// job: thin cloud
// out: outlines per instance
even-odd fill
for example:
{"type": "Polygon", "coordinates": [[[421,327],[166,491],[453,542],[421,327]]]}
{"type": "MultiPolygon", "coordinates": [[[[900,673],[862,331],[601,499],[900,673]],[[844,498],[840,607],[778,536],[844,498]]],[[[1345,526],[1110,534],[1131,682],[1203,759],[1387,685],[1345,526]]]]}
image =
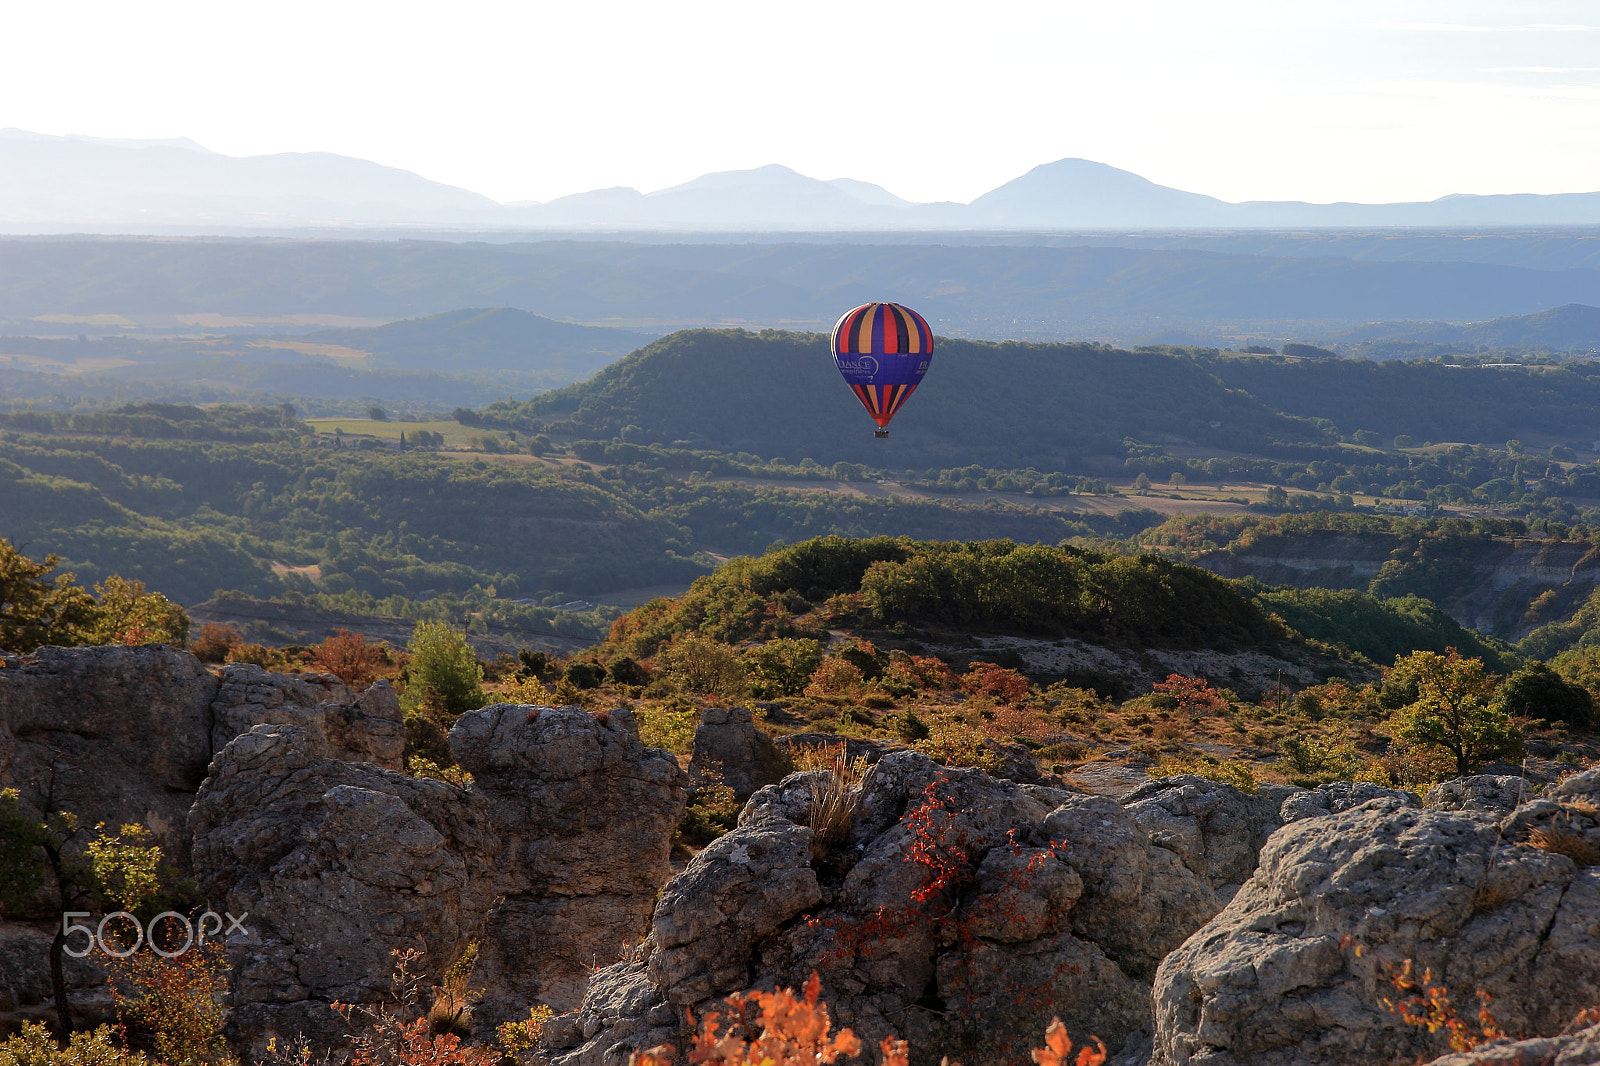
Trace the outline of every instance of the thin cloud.
{"type": "Polygon", "coordinates": [[[1516,66],[1508,67],[1482,68],[1482,72],[1495,74],[1508,73],[1537,74],[1558,74],[1591,72],[1600,71],[1600,67],[1580,67],[1516,66]]]}
{"type": "Polygon", "coordinates": [[[1594,30],[1600,27],[1578,24],[1532,24],[1491,26],[1449,23],[1411,22],[1384,22],[1357,23],[1354,28],[1384,31],[1442,33],[1496,33],[1519,32],[1585,32],[1594,30]]]}

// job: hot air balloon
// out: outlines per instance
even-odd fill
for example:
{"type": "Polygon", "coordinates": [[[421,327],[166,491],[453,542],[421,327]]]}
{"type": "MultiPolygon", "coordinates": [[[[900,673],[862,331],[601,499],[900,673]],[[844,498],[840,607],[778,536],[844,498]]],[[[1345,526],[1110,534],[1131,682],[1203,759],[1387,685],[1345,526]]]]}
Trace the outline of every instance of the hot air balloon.
{"type": "Polygon", "coordinates": [[[868,303],[846,312],[837,322],[832,333],[832,346],[837,368],[878,426],[874,435],[879,438],[888,437],[888,424],[918,385],[930,365],[933,343],[932,329],[919,314],[897,303],[868,303]]]}

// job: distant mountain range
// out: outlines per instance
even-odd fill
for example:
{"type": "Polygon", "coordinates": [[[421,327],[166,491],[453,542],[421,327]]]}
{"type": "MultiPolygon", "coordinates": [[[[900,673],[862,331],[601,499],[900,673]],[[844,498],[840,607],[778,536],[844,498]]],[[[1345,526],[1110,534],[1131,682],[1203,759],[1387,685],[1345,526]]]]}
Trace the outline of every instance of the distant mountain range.
{"type": "Polygon", "coordinates": [[[1375,323],[1341,333],[1336,340],[1351,346],[1374,341],[1403,341],[1446,346],[1469,350],[1480,348],[1545,348],[1560,352],[1600,350],[1600,307],[1571,303],[1529,315],[1511,316],[1465,325],[1445,323],[1387,322],[1375,323]]]}
{"type": "Polygon", "coordinates": [[[486,230],[879,231],[1463,227],[1600,225],[1600,192],[1547,195],[1454,195],[1427,202],[1381,204],[1225,201],[1160,185],[1105,164],[1074,158],[1044,164],[966,204],[907,202],[878,186],[848,178],[820,181],[779,165],[704,175],[681,185],[645,194],[627,187],[597,190],[542,203],[497,201],[374,162],[325,153],[289,153],[239,158],[214,153],[188,139],[141,141],[52,136],[0,129],[0,232],[37,233],[90,229],[105,232],[267,232],[285,229],[399,227],[486,230]]]}

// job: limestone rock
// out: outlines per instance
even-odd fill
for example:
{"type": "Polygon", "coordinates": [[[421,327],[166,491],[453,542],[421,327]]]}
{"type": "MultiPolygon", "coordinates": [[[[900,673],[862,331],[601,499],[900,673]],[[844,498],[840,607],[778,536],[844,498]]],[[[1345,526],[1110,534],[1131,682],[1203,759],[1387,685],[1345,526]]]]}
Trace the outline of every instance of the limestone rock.
{"type": "Polygon", "coordinates": [[[1281,787],[1267,786],[1256,794],[1246,794],[1233,786],[1192,775],[1179,775],[1150,782],[1122,799],[1137,825],[1149,835],[1152,842],[1175,852],[1188,868],[1228,898],[1254,872],[1261,847],[1280,825],[1278,809],[1285,797],[1281,787]]]}
{"type": "Polygon", "coordinates": [[[790,769],[788,758],[775,746],[772,739],[755,725],[750,709],[742,707],[704,709],[695,732],[689,773],[691,786],[695,788],[718,781],[732,788],[737,799],[742,802],[758,789],[781,779],[790,769]]]}
{"type": "Polygon", "coordinates": [[[384,995],[397,948],[422,951],[419,971],[436,981],[470,938],[478,935],[494,888],[491,870],[500,845],[489,826],[489,800],[439,781],[409,778],[376,766],[333,759],[322,734],[289,724],[260,725],[229,742],[217,757],[191,812],[195,872],[211,905],[241,918],[247,933],[228,936],[228,952],[234,968],[234,1007],[231,1024],[248,1053],[259,1057],[268,1037],[289,1038],[301,1032],[322,1048],[338,1047],[343,1026],[329,1004],[370,1002],[384,995]]]}
{"type": "Polygon", "coordinates": [[[1421,802],[1414,793],[1389,788],[1366,782],[1333,782],[1308,790],[1293,793],[1284,799],[1279,812],[1281,820],[1285,824],[1313,817],[1319,817],[1348,810],[1374,799],[1389,798],[1405,806],[1420,806],[1421,802]]]}
{"type": "Polygon", "coordinates": [[[272,673],[250,663],[224,666],[213,706],[212,745],[218,753],[230,740],[259,724],[288,724],[318,732],[326,739],[331,756],[349,761],[368,762],[387,769],[403,770],[404,732],[398,697],[387,680],[379,680],[358,696],[332,675],[311,673],[292,674],[272,673]]]}
{"type": "Polygon", "coordinates": [[[942,1054],[972,1062],[1023,1061],[1052,1015],[1060,1015],[1074,1034],[1098,1033],[1114,1050],[1140,1048],[1150,1024],[1147,983],[1160,959],[1216,912],[1216,894],[1169,849],[1153,846],[1128,811],[1112,799],[994,778],[978,770],[942,767],[914,751],[884,754],[863,779],[859,812],[846,838],[819,857],[812,854],[807,799],[811,774],[795,774],[752,795],[738,828],[707,847],[663,890],[641,966],[615,968],[611,992],[594,985],[582,1008],[553,1027],[560,1066],[623,1062],[623,1048],[661,1041],[660,1027],[678,1025],[683,1007],[713,1008],[719,997],[754,986],[800,986],[816,970],[836,1025],[850,1026],[868,1046],[891,1034],[910,1040],[915,1062],[936,1063],[942,1054]]]}
{"type": "Polygon", "coordinates": [[[1535,788],[1518,776],[1478,775],[1443,782],[1429,790],[1424,799],[1424,806],[1440,810],[1468,810],[1488,812],[1509,812],[1533,796],[1535,788]]]}
{"type": "Polygon", "coordinates": [[[1429,967],[1458,1004],[1471,1004],[1474,989],[1491,993],[1496,1017],[1508,1032],[1555,1032],[1582,1007],[1600,1001],[1600,869],[1578,867],[1570,858],[1504,839],[1492,816],[1475,812],[1420,809],[1411,797],[1390,795],[1339,812],[1294,821],[1272,836],[1261,852],[1259,868],[1226,909],[1162,962],[1154,987],[1157,1063],[1220,1066],[1325,1066],[1360,1061],[1414,1061],[1443,1051],[1442,1039],[1402,1023],[1384,1008],[1382,998],[1395,995],[1384,966],[1412,958],[1418,972],[1429,967]],[[1359,956],[1341,941],[1346,936],[1365,946],[1359,956]]]}
{"type": "Polygon", "coordinates": [[[623,709],[593,714],[576,707],[558,708],[500,704],[464,714],[447,738],[458,763],[475,777],[474,794],[488,803],[490,819],[503,844],[496,866],[495,892],[501,899],[488,916],[486,932],[472,979],[489,990],[474,1012],[474,1024],[485,1031],[502,1021],[526,1017],[529,1006],[543,1002],[562,1012],[579,1006],[592,970],[630,954],[649,928],[653,900],[670,875],[670,843],[685,809],[687,776],[670,753],[643,746],[633,714],[623,709]]]}
{"type": "Polygon", "coordinates": [[[1426,1066],[1600,1066],[1600,1026],[1593,1026],[1568,1035],[1515,1041],[1507,1039],[1490,1042],[1471,1051],[1450,1053],[1432,1061],[1426,1066]]]}
{"type": "Polygon", "coordinates": [[[552,1060],[560,1066],[627,1066],[633,1053],[666,1043],[677,1034],[678,1011],[649,979],[643,962],[627,962],[604,968],[595,973],[578,1011],[553,1018],[546,1030],[546,1044],[552,1049],[552,1060]]]}
{"type": "Polygon", "coordinates": [[[211,705],[218,683],[192,654],[162,645],[60,648],[45,646],[30,656],[5,659],[0,672],[0,787],[17,787],[24,807],[42,815],[46,808],[73,811],[86,825],[140,822],[150,828],[166,856],[182,870],[188,867],[189,846],[184,819],[211,760],[211,705]]]}
{"type": "Polygon", "coordinates": [[[1558,782],[1545,789],[1542,794],[1544,798],[1561,801],[1569,801],[1576,798],[1583,798],[1593,802],[1600,800],[1600,767],[1593,767],[1558,782]]]}

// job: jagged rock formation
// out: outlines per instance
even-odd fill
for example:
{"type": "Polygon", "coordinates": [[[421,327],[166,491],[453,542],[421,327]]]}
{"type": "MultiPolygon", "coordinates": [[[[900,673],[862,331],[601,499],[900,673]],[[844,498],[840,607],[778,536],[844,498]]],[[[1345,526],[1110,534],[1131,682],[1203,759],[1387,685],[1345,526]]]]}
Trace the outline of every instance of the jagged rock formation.
{"type": "Polygon", "coordinates": [[[1526,843],[1526,829],[1542,827],[1568,832],[1568,854],[1582,855],[1600,841],[1593,802],[1600,775],[1592,770],[1552,789],[1553,800],[1536,800],[1499,819],[1496,812],[1419,809],[1409,796],[1381,796],[1349,809],[1293,822],[1272,837],[1262,851],[1259,868],[1224,911],[1164,960],[1154,986],[1157,1063],[1217,1066],[1316,1066],[1425,1057],[1440,1050],[1438,1039],[1391,1016],[1381,999],[1393,995],[1385,966],[1408,958],[1432,972],[1468,1014],[1477,988],[1492,994],[1496,1017],[1508,1032],[1556,1032],[1581,1008],[1600,1001],[1600,870],[1526,843]],[[1365,946],[1360,956],[1343,937],[1365,946]]]}
{"type": "Polygon", "coordinates": [[[1287,786],[1265,785],[1254,795],[1244,793],[1234,787],[1192,775],[1179,775],[1151,782],[1121,799],[1139,828],[1145,831],[1154,843],[1173,851],[1194,874],[1208,882],[1224,901],[1231,898],[1255,870],[1260,849],[1280,825],[1279,809],[1286,797],[1299,791],[1287,786]]]}
{"type": "Polygon", "coordinates": [[[73,810],[85,824],[142,822],[151,830],[167,856],[183,868],[190,852],[185,816],[212,758],[212,704],[218,683],[190,653],[159,645],[64,648],[45,647],[30,656],[5,659],[0,672],[0,787],[16,787],[25,807],[41,815],[48,810],[73,810]]]}
{"type": "Polygon", "coordinates": [[[760,787],[777,782],[791,769],[788,757],[776,747],[772,739],[754,724],[752,712],[746,707],[704,709],[695,732],[689,774],[692,787],[719,782],[732,788],[737,799],[742,802],[760,787]]]}
{"type": "Polygon", "coordinates": [[[217,757],[190,814],[197,879],[213,907],[243,918],[247,934],[228,936],[228,951],[234,970],[234,1006],[230,1025],[248,1055],[261,1056],[267,1038],[303,1034],[322,1047],[338,1047],[343,1026],[330,1004],[371,1002],[385,993],[395,950],[414,949],[424,953],[419,971],[436,978],[470,938],[480,933],[494,885],[492,866],[502,847],[490,826],[490,800],[439,781],[411,778],[373,766],[331,758],[325,737],[297,725],[261,725],[231,741],[217,757]]]}
{"type": "Polygon", "coordinates": [[[355,762],[368,762],[386,769],[403,770],[404,732],[398,697],[387,680],[379,680],[358,696],[332,675],[311,673],[291,674],[272,673],[251,664],[231,664],[223,668],[213,705],[212,746],[217,753],[232,739],[259,724],[291,724],[322,734],[333,757],[355,762]]]}
{"type": "Polygon", "coordinates": [[[380,681],[358,696],[327,674],[274,675],[252,665],[225,666],[220,680],[188,652],[161,645],[58,648],[46,647],[29,656],[3,659],[0,669],[0,787],[17,787],[27,808],[42,813],[46,808],[74,811],[86,824],[140,822],[150,828],[168,860],[187,872],[189,859],[188,809],[213,757],[232,738],[260,723],[281,722],[312,730],[326,740],[329,756],[398,769],[404,742],[398,701],[389,683],[380,681]]]}
{"type": "Polygon", "coordinates": [[[1469,810],[1489,812],[1505,812],[1513,810],[1532,796],[1535,786],[1518,776],[1500,775],[1477,775],[1444,782],[1431,788],[1425,796],[1424,805],[1436,810],[1469,810]]]}
{"type": "Polygon", "coordinates": [[[631,1051],[671,1037],[685,1007],[703,1008],[723,995],[758,984],[800,985],[816,969],[834,1018],[870,1044],[891,1033],[909,1038],[918,1061],[937,1062],[941,1053],[972,1062],[1010,1061],[1025,1050],[1055,1013],[1075,1032],[1095,1031],[1112,1047],[1136,1053],[1148,1023],[1148,983],[1160,959],[1217,910],[1216,894],[1170,850],[1152,844],[1127,810],[1110,798],[995,779],[979,771],[941,767],[916,752],[893,752],[876,762],[863,782],[859,815],[845,840],[814,857],[807,802],[812,774],[796,774],[755,794],[741,814],[739,828],[710,845],[664,889],[640,957],[597,974],[580,1009],[551,1027],[551,1042],[562,1066],[618,1066],[631,1051]]]}
{"type": "Polygon", "coordinates": [[[685,809],[687,776],[670,753],[643,746],[632,713],[621,708],[595,716],[581,709],[498,705],[464,714],[448,735],[453,755],[475,779],[473,794],[488,803],[488,816],[501,843],[493,889],[500,900],[489,913],[472,983],[489,990],[474,1012],[474,1024],[486,1030],[502,1021],[526,1017],[529,1006],[542,1001],[559,1011],[572,1009],[581,1000],[592,970],[632,951],[647,931],[655,894],[669,877],[671,840],[685,809]]]}
{"type": "Polygon", "coordinates": [[[1374,799],[1385,798],[1391,799],[1403,806],[1418,807],[1421,803],[1414,793],[1392,789],[1366,782],[1334,782],[1289,795],[1280,806],[1280,819],[1285,824],[1346,811],[1374,799]]]}

